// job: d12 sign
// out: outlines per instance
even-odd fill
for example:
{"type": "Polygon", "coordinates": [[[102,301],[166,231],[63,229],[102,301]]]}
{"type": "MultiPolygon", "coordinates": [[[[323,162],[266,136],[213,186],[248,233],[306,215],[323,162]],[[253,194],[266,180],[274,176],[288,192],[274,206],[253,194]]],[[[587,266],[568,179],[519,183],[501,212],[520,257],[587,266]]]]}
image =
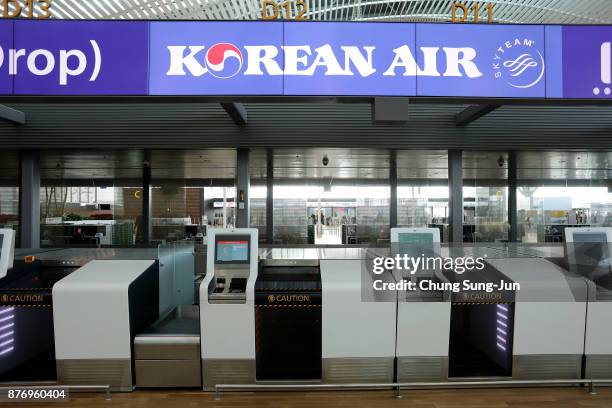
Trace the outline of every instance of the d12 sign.
{"type": "Polygon", "coordinates": [[[565,26],[563,30],[563,97],[568,98],[579,98],[583,99],[598,98],[612,98],[612,26],[565,26]]]}

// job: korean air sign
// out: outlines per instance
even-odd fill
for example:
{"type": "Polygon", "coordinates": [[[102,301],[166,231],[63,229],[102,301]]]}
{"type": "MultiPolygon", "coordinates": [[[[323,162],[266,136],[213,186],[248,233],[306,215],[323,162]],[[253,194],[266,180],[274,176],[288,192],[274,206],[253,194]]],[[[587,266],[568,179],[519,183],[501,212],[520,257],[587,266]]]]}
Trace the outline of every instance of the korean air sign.
{"type": "Polygon", "coordinates": [[[0,21],[0,95],[117,95],[220,96],[265,95],[288,96],[403,96],[515,98],[612,98],[612,26],[568,26],[380,23],[282,22],[209,22],[49,21],[0,21]]]}
{"type": "Polygon", "coordinates": [[[185,22],[181,23],[153,23],[151,27],[151,93],[160,95],[195,94],[249,95],[253,94],[294,95],[404,95],[515,97],[545,97],[545,30],[543,26],[486,26],[427,25],[384,23],[300,23],[218,22],[202,23],[185,22]]]}

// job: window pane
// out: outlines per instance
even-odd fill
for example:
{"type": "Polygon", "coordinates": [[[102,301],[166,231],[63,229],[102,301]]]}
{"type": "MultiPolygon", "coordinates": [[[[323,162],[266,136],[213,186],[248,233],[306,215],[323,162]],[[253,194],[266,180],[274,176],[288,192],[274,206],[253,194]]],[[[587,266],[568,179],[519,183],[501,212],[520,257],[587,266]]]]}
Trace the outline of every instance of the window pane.
{"type": "Polygon", "coordinates": [[[40,191],[41,207],[41,245],[46,247],[61,246],[127,246],[134,245],[139,230],[142,206],[141,201],[141,187],[97,187],[94,182],[89,183],[84,182],[81,186],[43,186],[40,191]]]}

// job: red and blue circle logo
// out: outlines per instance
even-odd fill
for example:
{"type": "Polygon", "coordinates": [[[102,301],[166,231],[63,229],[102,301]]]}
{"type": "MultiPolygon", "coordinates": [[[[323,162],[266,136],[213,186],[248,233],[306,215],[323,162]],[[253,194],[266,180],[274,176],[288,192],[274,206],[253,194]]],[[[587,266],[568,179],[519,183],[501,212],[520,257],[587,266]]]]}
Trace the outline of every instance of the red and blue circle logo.
{"type": "Polygon", "coordinates": [[[210,74],[217,78],[225,79],[233,77],[239,73],[243,64],[243,55],[239,48],[230,43],[217,43],[209,48],[206,54],[206,65],[210,74]]]}

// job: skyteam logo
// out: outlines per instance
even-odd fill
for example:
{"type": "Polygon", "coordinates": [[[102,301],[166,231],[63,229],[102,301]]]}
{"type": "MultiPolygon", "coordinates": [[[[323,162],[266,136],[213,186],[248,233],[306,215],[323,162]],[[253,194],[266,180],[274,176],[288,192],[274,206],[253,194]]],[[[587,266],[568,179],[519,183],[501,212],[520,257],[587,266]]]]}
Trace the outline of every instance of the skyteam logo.
{"type": "Polygon", "coordinates": [[[217,78],[225,79],[233,77],[241,71],[243,64],[243,55],[239,48],[230,43],[217,43],[208,49],[205,58],[206,67],[207,67],[210,74],[217,78]]]}
{"type": "Polygon", "coordinates": [[[492,63],[495,78],[500,79],[504,79],[508,85],[515,88],[524,89],[532,88],[542,81],[545,73],[545,61],[543,55],[535,46],[535,41],[527,38],[523,39],[516,38],[505,42],[496,50],[492,63]]]}

